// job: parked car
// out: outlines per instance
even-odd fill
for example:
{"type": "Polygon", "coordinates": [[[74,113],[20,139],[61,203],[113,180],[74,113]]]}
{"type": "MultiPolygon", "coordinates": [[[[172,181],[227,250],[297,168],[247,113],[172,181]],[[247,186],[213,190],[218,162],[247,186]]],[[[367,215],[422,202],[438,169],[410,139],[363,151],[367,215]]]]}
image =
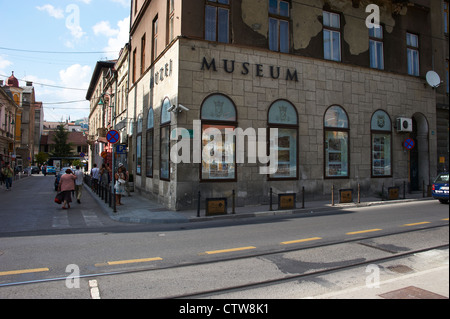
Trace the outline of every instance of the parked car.
{"type": "Polygon", "coordinates": [[[54,166],[47,166],[47,174],[56,174],[56,167],[54,166]]]}
{"type": "Polygon", "coordinates": [[[40,172],[39,167],[35,166],[31,166],[26,168],[23,170],[24,173],[29,175],[34,174],[39,174],[40,172]]]}
{"type": "Polygon", "coordinates": [[[54,182],[55,191],[59,190],[58,189],[58,186],[60,179],[63,174],[65,174],[67,169],[71,169],[72,171],[72,168],[70,167],[63,167],[55,176],[55,184],[54,182]]]}
{"type": "Polygon", "coordinates": [[[432,186],[432,194],[433,198],[437,199],[442,203],[448,203],[449,201],[449,174],[450,173],[446,172],[444,173],[440,173],[434,182],[432,186]]]}

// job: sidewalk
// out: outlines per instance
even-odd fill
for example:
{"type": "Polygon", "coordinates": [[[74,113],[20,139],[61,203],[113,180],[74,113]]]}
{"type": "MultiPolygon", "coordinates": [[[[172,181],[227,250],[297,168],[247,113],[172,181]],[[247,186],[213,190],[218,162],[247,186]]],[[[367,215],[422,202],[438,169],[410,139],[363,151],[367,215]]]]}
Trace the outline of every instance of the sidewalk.
{"type": "Polygon", "coordinates": [[[278,204],[274,202],[272,212],[269,205],[248,206],[235,208],[235,214],[232,214],[230,205],[231,199],[228,200],[228,215],[205,216],[205,209],[200,209],[200,217],[197,217],[197,209],[192,210],[174,211],[169,210],[155,201],[144,197],[135,192],[131,193],[131,196],[126,196],[122,197],[122,205],[116,207],[116,213],[113,212],[113,208],[106,203],[85,184],[85,188],[86,192],[90,193],[111,219],[121,222],[144,224],[157,224],[198,222],[225,219],[259,217],[266,216],[299,214],[337,210],[342,208],[361,207],[409,202],[413,201],[432,200],[431,197],[423,197],[422,193],[412,194],[407,194],[406,199],[388,200],[383,201],[379,198],[371,197],[362,198],[360,203],[350,203],[342,204],[336,203],[333,207],[330,201],[306,201],[304,210],[301,208],[302,202],[296,202],[296,208],[287,210],[278,210],[278,204]]]}

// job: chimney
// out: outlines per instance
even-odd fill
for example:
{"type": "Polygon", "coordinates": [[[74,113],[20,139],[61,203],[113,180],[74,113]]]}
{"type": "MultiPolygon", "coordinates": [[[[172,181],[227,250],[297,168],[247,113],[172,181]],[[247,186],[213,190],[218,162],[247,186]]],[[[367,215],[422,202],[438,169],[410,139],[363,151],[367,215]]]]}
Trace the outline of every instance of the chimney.
{"type": "Polygon", "coordinates": [[[31,86],[29,87],[33,86],[33,82],[29,81],[27,81],[26,84],[26,86],[31,86]]]}

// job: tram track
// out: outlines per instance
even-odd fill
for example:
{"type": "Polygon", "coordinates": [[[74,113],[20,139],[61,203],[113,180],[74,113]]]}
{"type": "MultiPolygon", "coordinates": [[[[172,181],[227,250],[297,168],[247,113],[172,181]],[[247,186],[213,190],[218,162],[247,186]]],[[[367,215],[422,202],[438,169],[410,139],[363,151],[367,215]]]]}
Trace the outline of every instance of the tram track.
{"type": "MultiPolygon", "coordinates": [[[[331,248],[338,245],[354,243],[367,248],[377,250],[388,255],[383,257],[360,260],[356,262],[351,261],[340,266],[294,274],[284,274],[280,277],[263,280],[250,281],[245,283],[219,287],[176,294],[168,294],[155,297],[158,298],[168,298],[172,299],[195,298],[200,298],[222,294],[231,292],[240,291],[278,284],[293,281],[303,280],[326,274],[347,270],[353,268],[376,263],[379,263],[406,257],[422,252],[430,250],[448,248],[448,243],[423,247],[402,252],[398,252],[368,243],[367,241],[399,235],[431,230],[438,230],[441,228],[448,227],[448,224],[445,225],[423,226],[419,228],[404,230],[382,234],[374,234],[338,241],[323,241],[319,243],[304,245],[292,245],[292,247],[285,247],[281,246],[277,249],[273,249],[268,251],[254,251],[226,256],[222,256],[209,259],[201,258],[193,261],[175,264],[156,265],[146,266],[138,268],[114,270],[90,273],[78,276],[79,279],[99,279],[109,277],[141,275],[148,275],[153,272],[181,271],[191,267],[214,267],[222,263],[254,259],[272,258],[274,256],[291,253],[297,253],[308,250],[324,248],[331,248]]],[[[44,278],[35,280],[16,282],[12,282],[0,284],[0,289],[3,287],[22,286],[26,285],[62,281],[68,278],[64,277],[44,278]]]]}

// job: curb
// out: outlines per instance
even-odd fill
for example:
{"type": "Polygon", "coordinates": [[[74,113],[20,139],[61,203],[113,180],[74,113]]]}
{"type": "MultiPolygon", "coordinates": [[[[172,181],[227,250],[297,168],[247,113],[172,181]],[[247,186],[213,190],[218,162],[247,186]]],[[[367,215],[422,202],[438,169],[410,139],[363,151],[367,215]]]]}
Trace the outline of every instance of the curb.
{"type": "Polygon", "coordinates": [[[278,210],[268,211],[266,210],[255,212],[209,216],[193,216],[187,217],[172,211],[162,210],[158,212],[148,212],[149,216],[145,218],[120,215],[120,213],[114,213],[110,207],[106,204],[85,184],[83,184],[85,188],[88,192],[101,207],[107,216],[114,221],[136,224],[164,224],[191,223],[221,220],[239,219],[259,217],[286,215],[307,214],[336,211],[348,208],[359,208],[375,206],[400,204],[404,203],[420,201],[435,200],[431,197],[381,201],[374,201],[359,203],[336,204],[333,206],[330,204],[319,206],[286,210],[278,210]]]}

